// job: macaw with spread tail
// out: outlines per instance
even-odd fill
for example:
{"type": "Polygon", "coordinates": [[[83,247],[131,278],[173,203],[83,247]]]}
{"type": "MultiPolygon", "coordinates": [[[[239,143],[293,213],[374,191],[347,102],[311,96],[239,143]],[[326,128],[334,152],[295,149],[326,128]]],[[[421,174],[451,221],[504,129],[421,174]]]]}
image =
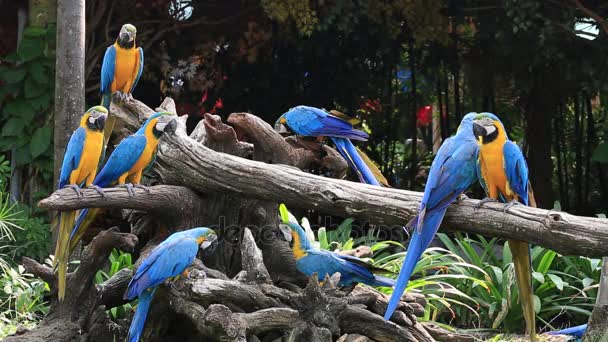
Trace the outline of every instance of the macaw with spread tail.
{"type": "Polygon", "coordinates": [[[373,164],[369,165],[356,148],[351,141],[351,139],[355,140],[366,141],[369,134],[353,128],[353,124],[349,121],[318,108],[300,105],[291,109],[279,117],[275,124],[275,129],[281,131],[282,125],[286,125],[294,132],[299,135],[305,136],[320,137],[326,136],[330,137],[336,146],[337,150],[348,163],[362,183],[376,185],[380,185],[386,181],[373,164]]]}
{"type": "MultiPolygon", "coordinates": [[[[529,185],[527,164],[519,147],[513,142],[509,140],[504,126],[498,117],[491,113],[479,113],[473,121],[473,130],[479,145],[478,165],[477,170],[480,182],[485,191],[487,197],[478,203],[478,208],[488,201],[499,201],[507,203],[504,208],[505,211],[515,204],[529,205],[529,185]]],[[[535,317],[532,282],[532,269],[529,243],[522,241],[509,239],[508,242],[512,255],[519,292],[519,297],[526,325],[526,329],[532,341],[537,341],[535,325],[535,317]]]]}
{"type": "MultiPolygon", "coordinates": [[[[143,171],[153,164],[159,140],[164,133],[171,133],[176,130],[177,122],[174,115],[168,112],[157,112],[146,121],[137,132],[121,141],[110,156],[104,166],[94,179],[92,186],[103,196],[103,188],[118,183],[118,186],[126,188],[130,196],[134,196],[134,188],[141,188],[148,192],[148,188],[140,184],[143,171]]],[[[75,249],[82,236],[100,209],[83,209],[79,214],[75,225],[70,234],[70,253],[75,249]]]]}
{"type": "MultiPolygon", "coordinates": [[[[82,197],[80,186],[91,186],[96,176],[103,146],[103,132],[108,113],[106,108],[102,106],[95,106],[86,111],[82,117],[79,125],[70,138],[65,151],[57,188],[72,188],[78,196],[82,197]]],[[[54,268],[58,274],[58,297],[61,302],[65,298],[66,276],[68,262],[68,249],[70,232],[76,218],[76,211],[61,211],[59,219],[59,231],[56,246],[54,262],[54,268]]]]}
{"type": "Polygon", "coordinates": [[[448,206],[455,200],[473,183],[477,180],[476,167],[479,148],[473,133],[473,123],[476,113],[468,113],[462,120],[455,136],[446,139],[436,154],[430,169],[418,215],[411,220],[407,225],[412,228],[411,236],[405,259],[399,274],[393,293],[390,299],[384,317],[388,321],[398,306],[399,302],[417,263],[422,254],[432,241],[442,221],[448,206]]]}
{"type": "MultiPolygon", "coordinates": [[[[100,91],[102,96],[102,105],[109,110],[113,94],[116,95],[119,99],[124,100],[133,92],[142,74],[144,65],[144,56],[143,49],[136,46],[136,39],[137,31],[134,25],[128,24],[124,24],[121,29],[115,43],[107,48],[102,62],[100,91]]],[[[106,146],[112,132],[114,126],[115,118],[110,115],[108,119],[104,133],[104,146],[106,146]]]]}
{"type": "Polygon", "coordinates": [[[299,224],[296,218],[289,212],[284,204],[280,204],[279,209],[281,220],[283,225],[281,229],[287,240],[293,240],[293,245],[292,249],[296,262],[296,268],[301,272],[309,276],[316,272],[319,280],[323,281],[326,274],[331,276],[338,271],[341,275],[339,283],[340,286],[349,286],[361,283],[371,286],[385,286],[389,287],[395,285],[392,279],[374,275],[373,271],[387,273],[389,271],[379,268],[375,268],[364,261],[356,257],[318,249],[312,246],[306,235],[305,231],[299,224]]]}
{"type": "Polygon", "coordinates": [[[217,237],[213,230],[204,227],[200,227],[174,233],[153,249],[137,269],[128,286],[124,298],[128,300],[139,299],[135,314],[131,323],[128,334],[127,341],[136,342],[140,339],[150,305],[157,287],[167,280],[175,280],[182,274],[186,273],[186,268],[192,264],[196,257],[199,248],[204,249],[210,246],[217,237]]]}
{"type": "Polygon", "coordinates": [[[547,333],[547,334],[552,335],[567,335],[572,336],[576,338],[576,341],[580,341],[584,334],[587,328],[588,324],[584,324],[578,326],[572,327],[557,331],[552,331],[547,333]]]}

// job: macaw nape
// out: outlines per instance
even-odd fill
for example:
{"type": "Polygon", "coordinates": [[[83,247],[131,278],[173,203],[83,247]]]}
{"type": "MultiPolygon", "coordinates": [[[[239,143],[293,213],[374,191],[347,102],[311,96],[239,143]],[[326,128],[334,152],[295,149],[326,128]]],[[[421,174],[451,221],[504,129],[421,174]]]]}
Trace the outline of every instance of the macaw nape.
{"type": "Polygon", "coordinates": [[[353,128],[352,120],[347,119],[344,115],[336,111],[330,113],[322,109],[301,105],[291,109],[279,117],[275,124],[275,129],[280,132],[284,131],[284,125],[288,126],[294,133],[304,136],[317,137],[330,137],[334,143],[338,151],[356,174],[362,183],[377,185],[388,185],[385,178],[382,175],[377,167],[367,156],[363,156],[359,150],[352,144],[351,139],[355,140],[366,141],[369,134],[353,128]]]}
{"type": "Polygon", "coordinates": [[[204,249],[210,246],[217,237],[213,230],[203,227],[199,227],[175,233],[159,244],[143,261],[137,269],[129,284],[123,299],[131,300],[139,297],[137,308],[129,329],[127,341],[132,342],[137,342],[141,337],[150,305],[157,287],[164,282],[177,279],[191,265],[195,259],[199,248],[204,249]]]}
{"type": "MultiPolygon", "coordinates": [[[[159,140],[164,133],[171,133],[176,130],[177,122],[174,114],[167,112],[157,112],[146,121],[137,132],[123,140],[115,149],[104,166],[95,178],[91,186],[103,197],[103,188],[116,184],[127,189],[131,198],[134,194],[133,188],[137,187],[149,192],[148,188],[140,184],[144,170],[153,164],[156,155],[156,151],[159,140]]],[[[100,209],[82,209],[70,234],[70,254],[76,247],[85,231],[92,222],[100,209]]]]}
{"type": "MultiPolygon", "coordinates": [[[[507,203],[504,208],[505,211],[514,204],[529,205],[531,189],[529,188],[528,169],[525,159],[519,147],[513,142],[509,140],[504,126],[498,117],[491,113],[480,113],[475,117],[473,128],[479,146],[478,167],[476,168],[480,182],[485,191],[487,197],[478,203],[479,207],[489,201],[499,201],[507,203]]],[[[519,292],[519,299],[526,324],[526,329],[532,341],[537,341],[532,282],[532,268],[529,244],[524,241],[509,239],[508,243],[512,255],[519,292]]]]}
{"type": "Polygon", "coordinates": [[[338,272],[340,273],[339,285],[346,287],[361,283],[371,286],[385,286],[389,287],[394,285],[394,281],[391,279],[375,275],[371,272],[391,273],[389,271],[375,267],[356,257],[314,248],[308,239],[304,230],[300,225],[295,217],[289,212],[284,204],[280,204],[279,209],[282,225],[281,230],[288,241],[293,241],[292,251],[296,262],[296,268],[301,272],[308,276],[316,273],[319,281],[323,281],[326,275],[330,276],[338,272]]]}
{"type": "MultiPolygon", "coordinates": [[[[100,91],[102,98],[102,105],[109,110],[113,95],[123,102],[134,90],[142,74],[144,65],[144,56],[143,49],[136,46],[136,39],[137,31],[134,25],[128,24],[124,24],[121,29],[118,36],[113,45],[109,46],[106,50],[102,63],[101,74],[100,91]]],[[[104,133],[104,146],[106,146],[114,126],[115,117],[109,116],[104,133]]]]}
{"type": "MultiPolygon", "coordinates": [[[[104,106],[96,106],[87,110],[81,118],[79,126],[72,134],[66,147],[59,177],[58,188],[72,188],[78,196],[82,198],[81,186],[91,186],[96,176],[103,148],[103,131],[108,112],[104,106]]],[[[76,210],[62,211],[59,215],[59,229],[53,265],[54,269],[58,274],[58,297],[60,301],[64,300],[66,287],[66,275],[68,263],[68,249],[70,232],[75,220],[76,210]]]]}
{"type": "Polygon", "coordinates": [[[425,249],[430,245],[443,219],[448,206],[455,200],[473,183],[477,180],[476,167],[479,148],[473,133],[473,119],[477,113],[468,113],[462,120],[455,136],[446,139],[439,149],[432,163],[421,203],[419,214],[407,224],[412,230],[407,252],[384,316],[385,320],[390,320],[399,303],[417,263],[425,249]]]}

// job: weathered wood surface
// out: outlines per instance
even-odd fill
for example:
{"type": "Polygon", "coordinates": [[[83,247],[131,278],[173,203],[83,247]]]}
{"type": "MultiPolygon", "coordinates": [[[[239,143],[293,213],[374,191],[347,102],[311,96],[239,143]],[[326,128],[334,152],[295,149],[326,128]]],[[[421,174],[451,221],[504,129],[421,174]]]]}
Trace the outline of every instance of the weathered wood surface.
{"type": "MultiPolygon", "coordinates": [[[[422,194],[418,192],[374,186],[319,176],[298,170],[292,166],[262,163],[215,151],[187,136],[182,125],[174,135],[163,137],[158,149],[157,170],[164,183],[183,186],[204,193],[230,192],[241,196],[277,202],[284,202],[290,207],[319,210],[324,213],[357,218],[379,224],[399,226],[404,225],[417,213],[422,194]]],[[[565,213],[516,205],[503,214],[503,205],[490,203],[477,210],[477,200],[464,200],[449,206],[442,228],[446,229],[528,241],[554,250],[565,255],[579,255],[598,257],[608,254],[608,219],[575,216],[565,213]]],[[[164,192],[159,189],[149,195],[139,192],[135,198],[130,200],[119,194],[120,190],[109,190],[107,198],[103,199],[85,190],[86,198],[79,201],[66,190],[60,190],[41,202],[41,206],[52,209],[110,205],[114,198],[126,207],[133,208],[145,199],[160,199],[164,192]]],[[[265,140],[279,136],[267,123],[250,114],[238,113],[230,116],[228,120],[245,132],[256,148],[265,140]],[[248,128],[253,123],[255,130],[248,128]]],[[[122,108],[114,111],[121,122],[124,130],[133,131],[138,123],[153,112],[139,101],[133,100],[124,106],[137,114],[132,114],[122,108]]],[[[278,158],[267,162],[280,163],[284,159],[278,158]]]]}

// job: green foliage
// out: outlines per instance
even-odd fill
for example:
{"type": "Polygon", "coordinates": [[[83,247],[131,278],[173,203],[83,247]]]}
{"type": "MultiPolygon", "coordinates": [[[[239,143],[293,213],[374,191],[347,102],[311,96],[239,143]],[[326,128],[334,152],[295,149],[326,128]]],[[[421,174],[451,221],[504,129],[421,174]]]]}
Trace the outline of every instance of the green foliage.
{"type": "MultiPolygon", "coordinates": [[[[471,321],[467,315],[457,317],[455,324],[462,327],[473,327],[471,326],[498,328],[511,332],[521,332],[523,316],[518,300],[518,290],[516,285],[511,253],[506,242],[502,243],[496,238],[488,240],[481,236],[470,237],[459,233],[453,239],[441,233],[437,235],[451,252],[462,255],[467,262],[477,266],[483,273],[475,268],[466,268],[467,275],[473,277],[489,276],[487,290],[466,281],[455,283],[456,287],[479,304],[479,319],[477,323],[471,321]]],[[[574,325],[586,322],[597,293],[600,271],[600,260],[580,257],[565,257],[540,246],[534,246],[530,252],[534,271],[533,276],[533,284],[535,291],[535,309],[538,320],[548,325],[566,321],[574,325]]]]}
{"type": "Polygon", "coordinates": [[[17,224],[23,223],[17,217],[21,214],[15,205],[9,205],[8,196],[0,195],[1,200],[0,207],[0,226],[12,232],[0,235],[0,241],[5,250],[0,250],[0,339],[15,332],[18,327],[33,328],[37,322],[48,310],[47,304],[44,300],[45,293],[49,291],[48,285],[25,271],[24,267],[20,265],[13,267],[11,261],[5,253],[15,247],[8,245],[17,243],[13,238],[25,229],[17,224]]]}
{"type": "MultiPolygon", "coordinates": [[[[445,321],[453,321],[466,314],[467,317],[475,316],[479,319],[478,311],[479,305],[476,300],[466,289],[473,288],[479,291],[489,291],[488,274],[480,267],[467,261],[451,251],[443,248],[432,247],[425,251],[416,265],[411,279],[406,288],[406,292],[417,292],[425,295],[427,302],[424,320],[438,320],[447,314],[449,318],[445,321]]],[[[383,253],[374,259],[374,265],[388,270],[398,274],[407,252],[401,252],[393,254],[383,253]]],[[[391,245],[395,245],[404,248],[401,244],[391,241],[380,244],[371,248],[378,251],[391,245]]]]}
{"type": "Polygon", "coordinates": [[[0,119],[3,123],[0,132],[0,150],[5,152],[15,149],[17,166],[31,164],[46,181],[51,180],[53,167],[52,130],[52,114],[54,91],[54,70],[55,60],[52,52],[54,48],[55,31],[54,27],[45,28],[29,27],[24,30],[22,39],[17,51],[3,58],[4,63],[0,64],[0,81],[5,84],[0,89],[0,119]]]}
{"type": "MultiPolygon", "coordinates": [[[[106,270],[99,270],[96,275],[95,280],[96,284],[100,284],[109,279],[121,270],[125,268],[130,268],[133,266],[131,254],[122,252],[116,249],[113,249],[108,260],[108,265],[106,270]]],[[[128,312],[132,310],[134,303],[128,303],[121,306],[112,308],[107,313],[114,319],[122,319],[126,318],[128,312]]]]}
{"type": "Polygon", "coordinates": [[[14,231],[15,244],[16,248],[11,251],[11,256],[16,263],[20,262],[21,258],[25,256],[41,261],[48,255],[51,241],[51,234],[50,225],[47,220],[46,216],[36,214],[35,210],[24,205],[18,205],[19,212],[16,216],[20,226],[24,229],[14,231]]]}

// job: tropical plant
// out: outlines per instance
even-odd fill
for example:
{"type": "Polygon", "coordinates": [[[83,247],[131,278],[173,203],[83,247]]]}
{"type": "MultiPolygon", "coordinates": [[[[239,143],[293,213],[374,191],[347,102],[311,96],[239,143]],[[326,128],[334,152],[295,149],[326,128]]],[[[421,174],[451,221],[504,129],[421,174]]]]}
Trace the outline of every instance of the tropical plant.
{"type": "MultiPolygon", "coordinates": [[[[467,310],[472,315],[476,315],[476,309],[478,305],[474,298],[457,288],[454,284],[463,283],[488,291],[488,276],[482,268],[468,263],[462,258],[448,250],[441,248],[434,247],[426,250],[418,263],[413,273],[413,278],[408,284],[406,291],[424,294],[427,300],[424,320],[436,320],[444,313],[449,313],[453,318],[467,310]],[[474,276],[472,270],[479,274],[474,276]]],[[[398,274],[407,252],[391,253],[394,248],[405,249],[403,245],[394,241],[379,241],[377,230],[370,229],[366,235],[356,238],[351,237],[353,219],[347,218],[334,230],[327,231],[324,227],[318,228],[318,242],[314,241],[314,234],[306,218],[302,218],[302,225],[307,233],[309,239],[321,249],[347,251],[362,245],[369,246],[372,257],[368,259],[373,265],[388,270],[394,278],[398,274]]],[[[393,290],[390,288],[379,288],[379,290],[390,294],[393,290]]]]}
{"type": "MultiPolygon", "coordinates": [[[[518,292],[515,279],[511,253],[507,243],[497,238],[487,239],[482,236],[469,237],[468,235],[457,233],[453,239],[440,232],[438,237],[448,250],[463,257],[466,262],[477,266],[477,268],[467,268],[463,271],[471,277],[489,276],[488,289],[484,289],[466,282],[455,282],[454,286],[472,298],[479,304],[478,323],[473,325],[470,315],[466,311],[454,324],[461,327],[472,328],[499,328],[511,332],[519,332],[522,327],[523,315],[518,300],[518,292]],[[480,274],[479,269],[485,272],[480,274]]],[[[539,246],[531,248],[531,258],[534,270],[533,279],[535,308],[537,319],[552,329],[565,321],[573,325],[580,324],[586,321],[595,300],[601,267],[601,260],[581,257],[566,257],[539,246]]]]}
{"type": "MultiPolygon", "coordinates": [[[[96,284],[100,284],[109,279],[121,270],[125,268],[130,268],[133,266],[131,254],[120,251],[116,249],[113,249],[109,257],[106,270],[99,270],[96,275],[95,280],[96,284]]],[[[121,319],[126,318],[127,312],[131,311],[133,307],[132,303],[128,303],[108,310],[109,315],[114,319],[121,319]]]]}

